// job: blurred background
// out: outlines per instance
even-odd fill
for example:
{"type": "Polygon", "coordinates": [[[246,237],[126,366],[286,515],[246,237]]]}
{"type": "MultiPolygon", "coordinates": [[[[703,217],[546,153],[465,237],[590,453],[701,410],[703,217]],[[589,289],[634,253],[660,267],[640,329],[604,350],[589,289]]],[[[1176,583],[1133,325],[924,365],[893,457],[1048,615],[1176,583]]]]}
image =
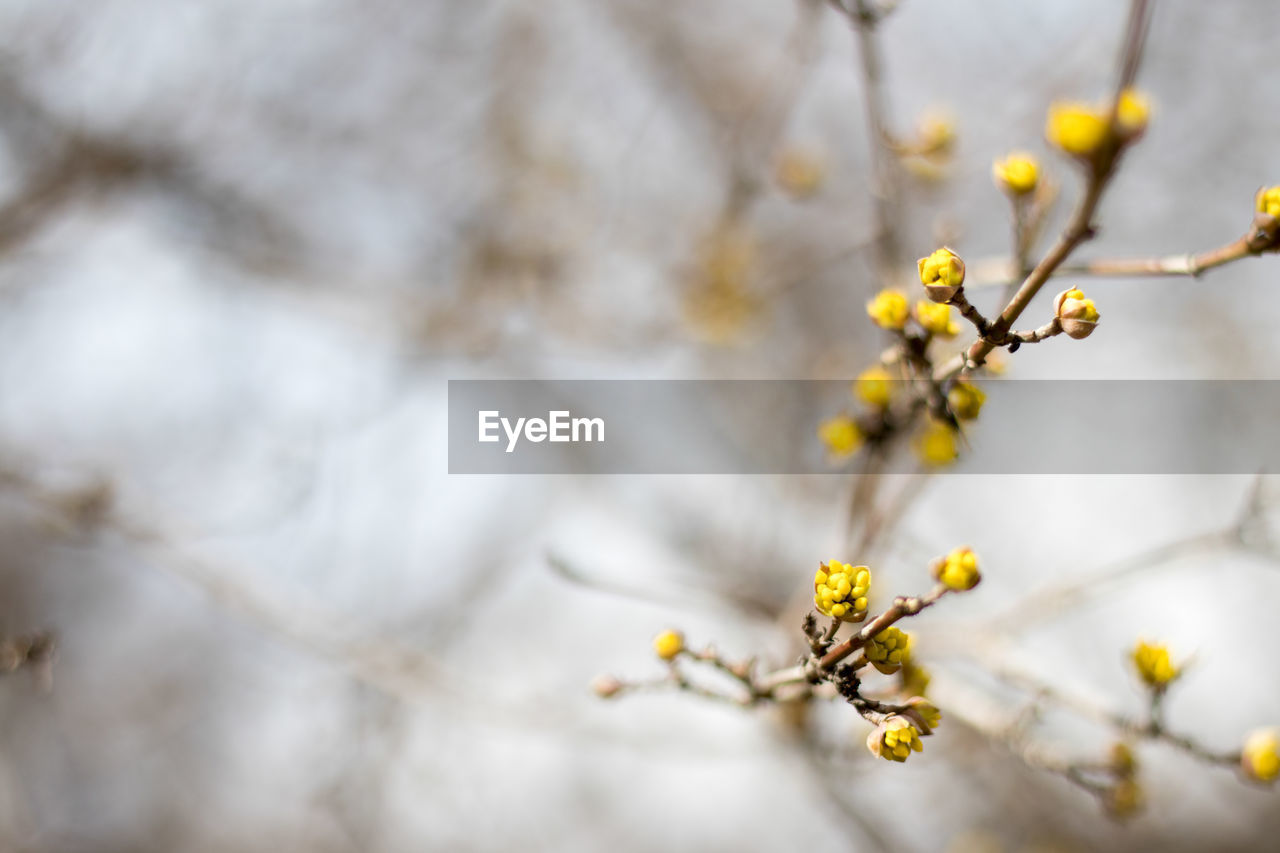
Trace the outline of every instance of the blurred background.
{"type": "MultiPolygon", "coordinates": [[[[790,664],[804,648],[798,625],[814,566],[842,554],[849,477],[464,477],[447,475],[446,381],[451,378],[842,378],[857,375],[885,344],[862,308],[878,287],[867,126],[855,39],[844,16],[815,0],[455,2],[372,0],[2,2],[0,20],[0,635],[56,634],[57,658],[0,679],[0,848],[12,851],[658,849],[929,850],[1260,849],[1280,830],[1276,795],[1159,745],[1142,748],[1146,811],[1117,826],[1085,792],[1033,768],[958,718],[905,766],[872,761],[857,714],[835,704],[805,729],[769,710],[746,712],[668,693],[601,702],[588,688],[594,675],[659,676],[649,638],[668,626],[732,655],[790,664]]],[[[1130,715],[1144,706],[1124,656],[1138,635],[1164,639],[1196,663],[1167,703],[1170,725],[1220,749],[1236,749],[1248,729],[1280,722],[1272,480],[1241,477],[954,477],[889,483],[920,492],[874,564],[884,594],[926,590],[928,559],[965,542],[984,556],[984,586],[919,617],[920,653],[939,681],[984,691],[997,711],[1018,708],[958,650],[967,634],[1065,581],[1117,575],[1009,632],[1004,645],[1030,670],[1130,715]],[[1252,500],[1245,536],[1220,535],[1252,500]]],[[[1049,227],[1060,225],[1079,184],[1040,139],[1047,102],[1109,91],[1126,3],[905,0],[879,29],[890,125],[902,135],[945,119],[958,134],[946,157],[903,164],[902,257],[914,260],[944,239],[966,258],[1002,258],[1009,246],[1007,202],[991,184],[990,162],[1015,147],[1039,154],[1064,194],[1049,227]]],[[[1160,0],[1139,81],[1156,103],[1149,133],[1127,157],[1082,257],[1141,256],[1208,249],[1243,233],[1257,187],[1280,181],[1280,96],[1272,82],[1274,6],[1264,0],[1160,0]]],[[[1101,281],[1089,287],[1107,321],[1087,343],[1056,339],[1010,358],[1009,377],[1280,379],[1278,259],[1249,259],[1196,280],[1101,281]]],[[[1050,716],[1042,733],[1071,757],[1104,751],[1107,732],[1050,716]]]]}

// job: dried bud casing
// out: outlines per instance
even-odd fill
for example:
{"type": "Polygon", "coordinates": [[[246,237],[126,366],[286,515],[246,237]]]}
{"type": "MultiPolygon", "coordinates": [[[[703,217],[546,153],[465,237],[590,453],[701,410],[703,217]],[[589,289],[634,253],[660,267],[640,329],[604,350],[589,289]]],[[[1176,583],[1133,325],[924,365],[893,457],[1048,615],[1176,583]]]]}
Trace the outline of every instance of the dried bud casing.
{"type": "Polygon", "coordinates": [[[921,696],[913,696],[906,703],[906,708],[902,713],[915,725],[921,736],[929,736],[941,723],[941,712],[933,702],[921,696]]]}
{"type": "Polygon", "coordinates": [[[897,762],[905,762],[912,752],[921,752],[923,748],[920,738],[920,731],[905,717],[895,714],[887,717],[867,737],[867,747],[874,756],[897,762]]]}
{"type": "Polygon", "coordinates": [[[1257,210],[1254,215],[1246,240],[1250,251],[1255,252],[1275,251],[1280,250],[1280,187],[1273,187],[1267,190],[1260,190],[1257,199],[1257,210]]]}
{"type": "Polygon", "coordinates": [[[599,677],[592,682],[592,690],[599,698],[606,699],[612,698],[622,691],[624,686],[619,680],[611,676],[604,675],[599,677]]]}
{"type": "Polygon", "coordinates": [[[1054,305],[1055,315],[1065,333],[1070,337],[1077,340],[1087,338],[1095,329],[1100,319],[1100,315],[1091,299],[1087,299],[1081,290],[1070,289],[1060,293],[1055,299],[1054,305]]]}

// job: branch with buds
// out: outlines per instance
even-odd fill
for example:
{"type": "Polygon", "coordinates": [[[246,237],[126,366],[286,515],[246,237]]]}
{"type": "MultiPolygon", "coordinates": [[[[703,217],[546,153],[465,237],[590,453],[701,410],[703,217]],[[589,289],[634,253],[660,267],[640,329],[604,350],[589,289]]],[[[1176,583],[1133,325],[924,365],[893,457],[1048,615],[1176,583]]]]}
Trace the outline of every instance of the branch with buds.
{"type": "MultiPolygon", "coordinates": [[[[939,127],[915,140],[896,139],[888,132],[873,34],[884,10],[864,0],[831,1],[848,16],[859,38],[872,139],[881,284],[886,285],[866,303],[867,316],[889,336],[889,347],[852,384],[857,410],[841,412],[818,425],[818,435],[833,462],[842,463],[860,454],[850,500],[850,519],[866,518],[862,536],[849,552],[862,555],[902,512],[902,503],[876,501],[877,474],[905,438],[928,468],[949,464],[958,457],[963,427],[978,418],[986,396],[973,380],[978,371],[993,368],[992,355],[1063,336],[1079,341],[1095,333],[1102,317],[1094,301],[1075,285],[1058,292],[1049,317],[1027,329],[1015,327],[1048,282],[1061,275],[1196,275],[1242,258],[1280,251],[1280,185],[1257,192],[1250,229],[1237,240],[1208,252],[1163,259],[1069,263],[1077,249],[1095,236],[1095,216],[1125,154],[1143,137],[1151,113],[1145,97],[1133,87],[1151,12],[1149,0],[1133,0],[1113,95],[1100,104],[1056,103],[1049,107],[1045,137],[1081,170],[1084,186],[1066,225],[1051,247],[1033,263],[1034,250],[1058,190],[1032,156],[1016,151],[993,165],[994,182],[1011,200],[1013,246],[997,276],[979,275],[976,283],[1013,282],[997,314],[986,315],[968,298],[965,261],[946,245],[917,260],[921,299],[900,289],[897,158],[931,156],[946,147],[950,138],[939,127]],[[952,310],[977,333],[960,351],[941,351],[962,330],[952,310]]],[[[757,659],[728,660],[712,647],[693,652],[677,631],[657,635],[653,648],[668,670],[662,678],[629,682],[606,676],[595,683],[596,694],[608,698],[639,690],[677,690],[742,707],[842,698],[873,728],[866,745],[875,756],[903,762],[939,727],[943,712],[926,691],[930,675],[913,656],[912,636],[898,627],[953,593],[971,590],[981,579],[975,554],[960,547],[931,564],[935,586],[923,595],[898,597],[873,616],[869,605],[871,568],[832,560],[821,565],[814,579],[814,606],[801,625],[807,652],[791,665],[762,670],[757,659]],[[874,686],[875,673],[896,677],[896,684],[874,686]],[[845,624],[859,626],[841,639],[845,624]]],[[[1149,693],[1146,718],[1134,719],[1084,703],[1056,689],[993,669],[1005,682],[1025,692],[1030,701],[1011,724],[994,728],[976,723],[960,703],[944,705],[1030,765],[1050,771],[1098,797],[1109,813],[1120,818],[1135,813],[1144,799],[1133,744],[1154,741],[1216,766],[1238,766],[1249,780],[1266,784],[1280,778],[1280,735],[1270,729],[1253,733],[1240,750],[1219,752],[1165,725],[1162,705],[1170,685],[1183,673],[1161,645],[1140,644],[1131,658],[1149,693]],[[1103,759],[1065,760],[1031,738],[1031,729],[1046,706],[1070,710],[1109,729],[1115,741],[1103,759]]]]}
{"type": "Polygon", "coordinates": [[[977,557],[970,548],[958,548],[933,562],[931,570],[937,584],[927,595],[895,598],[891,606],[868,620],[868,598],[871,588],[871,569],[832,561],[821,565],[814,578],[815,611],[805,616],[802,627],[810,652],[800,663],[757,675],[755,658],[732,663],[711,647],[698,651],[689,649],[682,633],[669,629],[657,635],[652,643],[656,655],[668,668],[664,678],[626,682],[608,675],[597,679],[592,688],[600,698],[613,698],[628,692],[675,689],[720,702],[749,707],[770,701],[841,697],[875,727],[867,745],[874,755],[899,762],[923,748],[919,739],[931,735],[942,720],[938,708],[922,694],[927,680],[911,656],[911,636],[895,626],[897,622],[919,614],[950,593],[972,590],[981,580],[977,557]],[[899,675],[896,693],[903,701],[891,701],[864,693],[864,676],[868,667],[884,675],[899,675]],[[683,665],[688,663],[719,672],[724,688],[691,678],[683,665]],[[843,624],[863,624],[861,628],[839,643],[834,642],[843,624]],[[830,619],[829,627],[820,626],[819,617],[830,619]]]}

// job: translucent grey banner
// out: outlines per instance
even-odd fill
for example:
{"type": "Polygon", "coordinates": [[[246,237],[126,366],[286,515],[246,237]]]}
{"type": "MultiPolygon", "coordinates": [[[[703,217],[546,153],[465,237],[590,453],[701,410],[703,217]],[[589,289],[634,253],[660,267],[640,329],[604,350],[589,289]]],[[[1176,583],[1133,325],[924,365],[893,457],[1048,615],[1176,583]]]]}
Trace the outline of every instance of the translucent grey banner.
{"type": "MultiPolygon", "coordinates": [[[[453,380],[449,382],[449,470],[451,474],[795,474],[840,473],[854,470],[859,456],[835,464],[817,434],[821,422],[843,412],[864,418],[875,409],[854,399],[849,381],[565,381],[453,380]]],[[[1050,381],[985,380],[978,383],[988,397],[977,420],[964,423],[958,462],[939,470],[949,474],[1246,474],[1280,471],[1280,381],[1050,381]]],[[[906,439],[887,463],[889,472],[911,473],[921,470],[906,439]]]]}

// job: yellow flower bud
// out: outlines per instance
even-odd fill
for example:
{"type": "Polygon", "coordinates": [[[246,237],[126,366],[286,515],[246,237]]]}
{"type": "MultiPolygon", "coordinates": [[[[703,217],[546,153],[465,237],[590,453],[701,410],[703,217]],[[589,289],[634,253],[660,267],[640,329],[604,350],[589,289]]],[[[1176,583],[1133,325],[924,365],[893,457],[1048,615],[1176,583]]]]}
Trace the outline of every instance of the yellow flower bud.
{"type": "Polygon", "coordinates": [[[936,420],[930,420],[929,424],[917,436],[914,442],[913,449],[924,464],[933,467],[942,467],[955,461],[958,456],[958,444],[955,431],[948,425],[936,420]]]}
{"type": "Polygon", "coordinates": [[[884,674],[892,674],[898,671],[905,661],[909,660],[911,640],[910,635],[894,626],[890,626],[869,640],[862,650],[867,659],[879,671],[884,674]]]}
{"type": "Polygon", "coordinates": [[[673,661],[684,649],[684,638],[682,633],[675,631],[669,630],[661,633],[654,637],[653,648],[658,657],[665,661],[673,661]]]}
{"type": "Polygon", "coordinates": [[[717,343],[728,343],[742,334],[760,312],[762,305],[754,286],[759,267],[759,245],[756,236],[744,225],[730,223],[719,226],[704,238],[683,297],[683,310],[686,318],[701,337],[717,343]]]}
{"type": "Polygon", "coordinates": [[[918,269],[920,281],[925,287],[926,293],[933,302],[948,303],[963,286],[965,275],[965,266],[962,260],[948,248],[942,247],[926,257],[918,259],[918,269]]]}
{"type": "Polygon", "coordinates": [[[1144,792],[1135,778],[1126,777],[1119,780],[1104,793],[1103,800],[1103,805],[1110,816],[1118,820],[1122,820],[1133,816],[1139,812],[1145,803],[1144,792]]]}
{"type": "Polygon", "coordinates": [[[908,710],[906,714],[916,725],[923,735],[928,735],[939,726],[941,721],[941,712],[932,702],[921,696],[916,696],[909,699],[906,703],[908,710]]]}
{"type": "Polygon", "coordinates": [[[1116,119],[1119,132],[1126,140],[1133,140],[1145,130],[1150,116],[1150,103],[1148,98],[1142,93],[1132,88],[1127,88],[1121,94],[1116,106],[1116,119]]]}
{"type": "Polygon", "coordinates": [[[1055,314],[1065,333],[1073,339],[1082,339],[1088,337],[1094,330],[1100,319],[1100,315],[1092,299],[1087,299],[1080,289],[1072,289],[1061,292],[1054,301],[1055,314]]]}
{"type": "Polygon", "coordinates": [[[891,399],[893,391],[893,379],[889,372],[879,365],[868,368],[859,375],[854,384],[854,392],[858,398],[873,406],[882,408],[888,405],[891,399]]]}
{"type": "Polygon", "coordinates": [[[954,591],[966,591],[975,587],[981,580],[977,557],[969,547],[958,547],[934,563],[932,569],[935,580],[954,591]]]}
{"type": "Polygon", "coordinates": [[[923,329],[939,337],[946,338],[954,337],[961,329],[952,316],[952,311],[949,305],[936,303],[923,300],[918,300],[915,307],[915,314],[917,321],[923,329]]]}
{"type": "Polygon", "coordinates": [[[909,310],[906,296],[897,290],[881,290],[867,305],[867,313],[875,323],[883,328],[891,330],[902,330],[909,316],[909,310]]]}
{"type": "Polygon", "coordinates": [[[949,391],[947,397],[949,407],[957,419],[964,420],[972,420],[977,418],[986,399],[986,394],[978,387],[968,382],[959,381],[949,391]]]}
{"type": "Polygon", "coordinates": [[[1156,690],[1163,690],[1182,673],[1180,668],[1173,665],[1168,648],[1161,644],[1149,643],[1144,640],[1139,642],[1131,653],[1131,657],[1139,677],[1149,687],[1156,690]]]}
{"type": "Polygon", "coordinates": [[[897,762],[905,762],[912,752],[922,752],[921,732],[907,719],[898,715],[890,715],[868,736],[867,745],[873,755],[897,762]]]}
{"type": "Polygon", "coordinates": [[[1126,743],[1117,741],[1111,747],[1108,759],[1108,764],[1111,770],[1118,776],[1132,776],[1138,768],[1136,758],[1132,750],[1126,743]]]}
{"type": "Polygon", "coordinates": [[[955,124],[951,117],[940,112],[931,112],[922,117],[918,125],[918,134],[919,142],[915,152],[924,156],[928,156],[946,153],[953,146],[957,136],[955,124]]]}
{"type": "Polygon", "coordinates": [[[838,619],[843,622],[859,622],[866,618],[871,574],[867,566],[855,566],[834,560],[820,565],[814,579],[814,604],[821,613],[838,619]]]}
{"type": "Polygon", "coordinates": [[[860,429],[855,421],[846,414],[841,414],[823,421],[818,428],[818,436],[832,457],[839,459],[853,454],[859,449],[864,439],[860,429]]]}
{"type": "Polygon", "coordinates": [[[1259,190],[1255,198],[1256,211],[1273,217],[1280,218],[1280,185],[1259,190]]]}
{"type": "Polygon", "coordinates": [[[797,147],[787,147],[780,152],[775,161],[775,178],[779,186],[789,195],[796,199],[803,199],[811,197],[821,188],[825,175],[825,164],[822,157],[813,152],[797,147]]]}
{"type": "Polygon", "coordinates": [[[1033,156],[1025,152],[1015,151],[1006,156],[1004,160],[996,160],[993,165],[993,174],[996,184],[1007,193],[1017,196],[1027,195],[1036,189],[1038,182],[1038,163],[1033,156]]]}
{"type": "Polygon", "coordinates": [[[907,695],[924,696],[931,681],[931,676],[927,669],[916,662],[909,655],[908,660],[904,662],[898,674],[900,692],[907,695]]]}
{"type": "Polygon", "coordinates": [[[1048,141],[1065,152],[1078,157],[1087,158],[1096,153],[1106,139],[1108,130],[1107,117],[1091,106],[1077,102],[1055,102],[1049,109],[1045,132],[1048,141]]]}
{"type": "Polygon", "coordinates": [[[1273,783],[1280,775],[1280,732],[1275,729],[1266,729],[1253,732],[1246,740],[1242,754],[1242,769],[1253,780],[1265,783],[1273,783]]]}

